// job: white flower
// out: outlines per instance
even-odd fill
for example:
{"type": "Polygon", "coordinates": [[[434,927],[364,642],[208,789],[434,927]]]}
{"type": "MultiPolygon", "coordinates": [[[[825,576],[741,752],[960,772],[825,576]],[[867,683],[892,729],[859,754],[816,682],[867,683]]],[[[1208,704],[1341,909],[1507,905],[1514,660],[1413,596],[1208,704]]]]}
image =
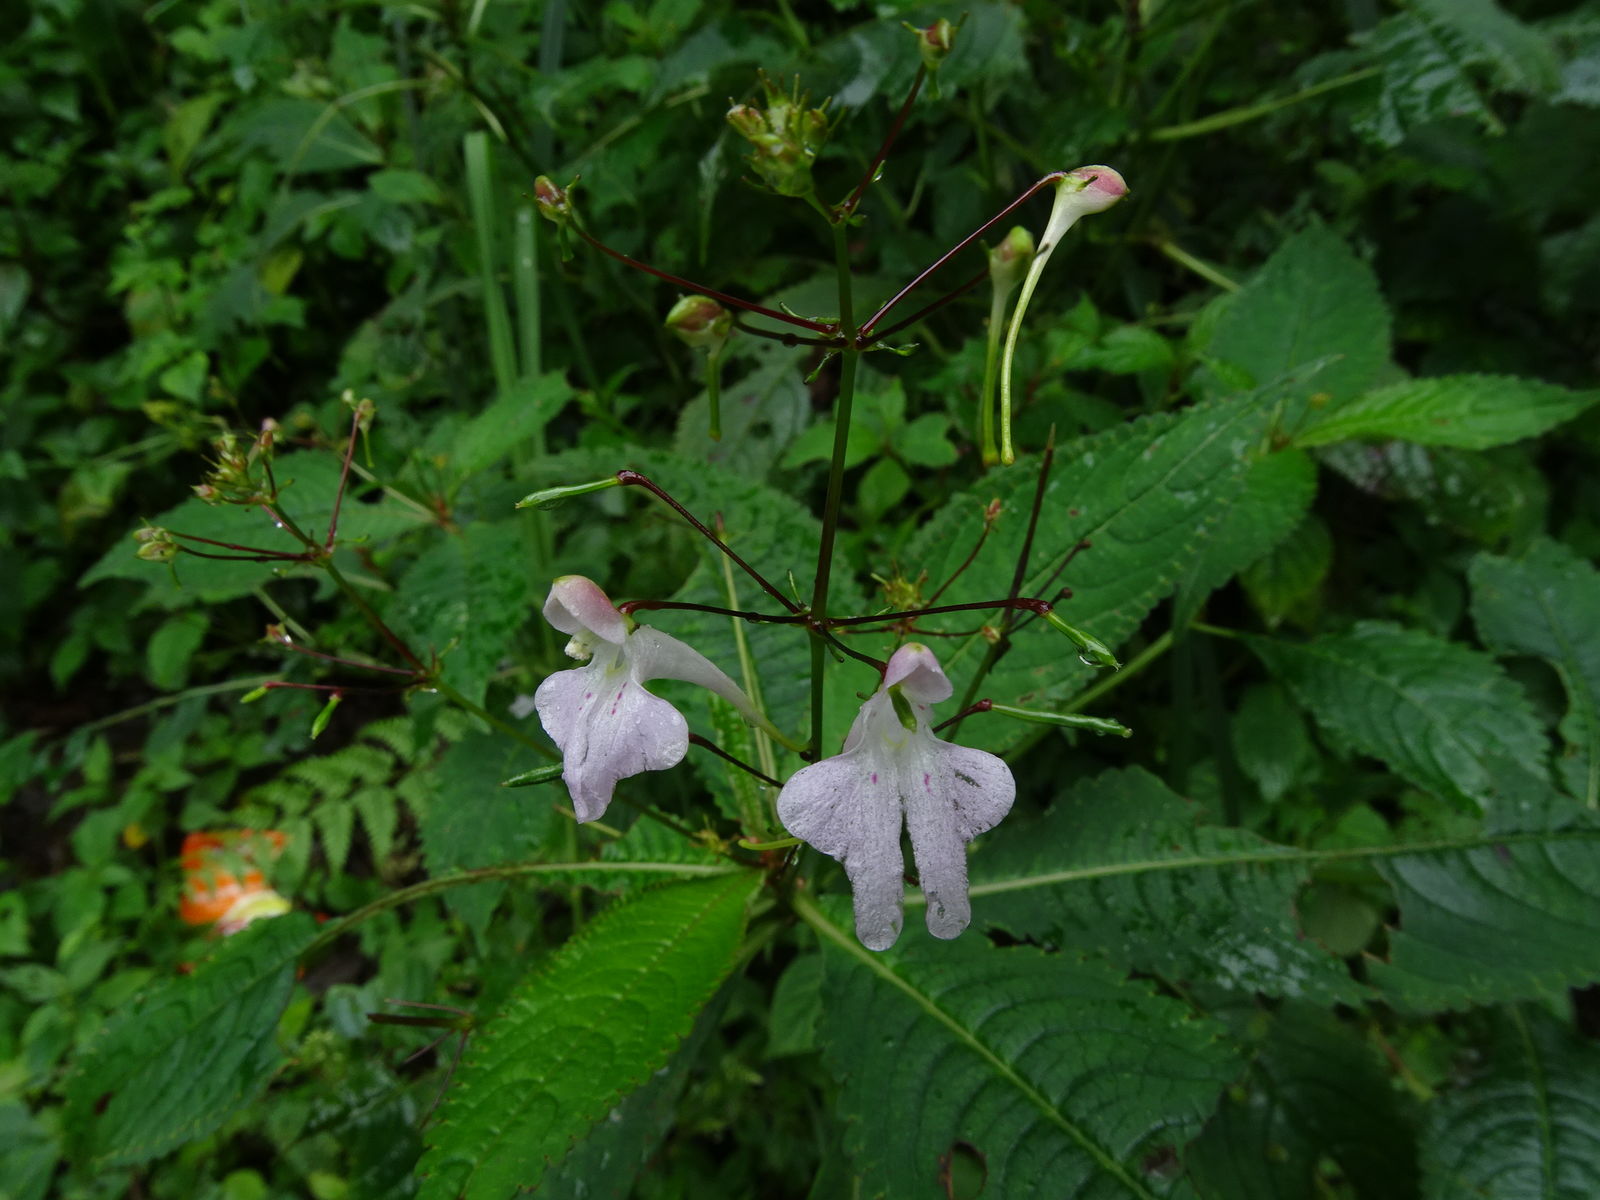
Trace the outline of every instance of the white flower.
{"type": "Polygon", "coordinates": [[[563,775],[579,822],[594,821],[604,814],[619,780],[650,770],[663,770],[679,764],[688,750],[688,728],[684,717],[666,701],[650,693],[643,685],[654,679],[680,679],[706,687],[734,705],[750,722],[768,727],[739,687],[709,660],[679,640],[650,627],[634,625],[590,579],[569,574],[554,581],[543,614],[555,628],[572,636],[566,652],[587,665],[553,674],[539,685],[534,699],[543,727],[563,754],[563,775]]]}
{"type": "Polygon", "coordinates": [[[965,843],[1000,822],[1012,806],[1016,788],[1009,767],[995,755],[941,741],[929,726],[930,705],[949,698],[953,688],[929,648],[909,642],[891,656],[879,689],[863,704],[839,755],[800,770],[783,787],[778,803],[779,817],[789,832],[843,863],[853,890],[857,936],[868,949],[884,950],[894,943],[902,927],[903,871],[900,831],[904,820],[925,897],[927,928],[936,938],[956,938],[970,924],[965,843]]]}

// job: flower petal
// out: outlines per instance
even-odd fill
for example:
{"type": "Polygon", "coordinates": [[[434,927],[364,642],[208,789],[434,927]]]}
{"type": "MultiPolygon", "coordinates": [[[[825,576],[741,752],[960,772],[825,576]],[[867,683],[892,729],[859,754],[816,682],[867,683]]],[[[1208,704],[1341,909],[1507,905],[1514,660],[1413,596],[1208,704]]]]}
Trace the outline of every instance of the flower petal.
{"type": "Polygon", "coordinates": [[[966,842],[995,825],[1009,812],[1015,797],[1015,782],[1007,765],[995,755],[941,741],[929,734],[915,752],[902,758],[898,774],[906,821],[921,886],[927,902],[925,918],[929,933],[946,940],[958,936],[970,922],[966,852],[966,842]]]}
{"type": "Polygon", "coordinates": [[[601,588],[586,577],[568,574],[554,581],[543,611],[547,621],[559,631],[572,635],[589,632],[612,644],[621,645],[628,636],[629,623],[615,607],[601,588]]]}
{"type": "Polygon", "coordinates": [[[892,780],[882,776],[886,766],[868,754],[846,754],[809,766],[796,773],[783,788],[778,801],[779,818],[789,832],[843,863],[853,891],[857,937],[868,949],[883,950],[892,945],[902,929],[903,875],[904,866],[900,847],[901,805],[892,780]]]}
{"type": "Polygon", "coordinates": [[[545,729],[563,752],[563,773],[579,822],[597,820],[606,810],[618,781],[645,771],[667,769],[679,763],[687,753],[688,731],[684,717],[666,701],[649,693],[630,673],[614,666],[594,665],[554,674],[541,683],[534,700],[545,729]]]}
{"type": "Polygon", "coordinates": [[[650,626],[640,626],[629,636],[625,649],[626,660],[635,679],[642,681],[657,679],[672,679],[686,681],[706,688],[729,702],[752,724],[767,725],[743,690],[727,675],[707,658],[680,640],[650,626]]]}
{"type": "Polygon", "coordinates": [[[953,693],[953,687],[940,666],[934,653],[925,645],[918,643],[907,643],[896,650],[887,663],[880,690],[899,685],[908,697],[919,704],[934,704],[949,698],[953,693]]]}

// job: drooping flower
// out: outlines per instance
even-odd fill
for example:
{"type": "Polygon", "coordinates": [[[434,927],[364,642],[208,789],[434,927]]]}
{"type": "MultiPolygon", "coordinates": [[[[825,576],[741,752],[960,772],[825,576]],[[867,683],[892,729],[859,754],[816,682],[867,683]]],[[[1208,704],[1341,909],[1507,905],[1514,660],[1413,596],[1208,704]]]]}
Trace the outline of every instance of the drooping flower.
{"type": "Polygon", "coordinates": [[[930,649],[909,642],[890,657],[880,687],[863,705],[848,734],[842,753],[798,771],[780,791],[778,815],[789,832],[843,863],[853,890],[857,936],[868,949],[883,950],[893,944],[901,931],[903,894],[902,822],[908,833],[926,904],[926,924],[931,935],[947,939],[957,937],[970,923],[965,844],[1003,819],[1013,803],[1016,788],[1009,767],[995,755],[943,741],[930,728],[931,705],[949,698],[954,689],[930,649]]]}
{"type": "Polygon", "coordinates": [[[563,776],[580,822],[594,821],[604,814],[618,781],[649,770],[664,770],[676,765],[687,755],[688,727],[684,717],[670,703],[646,690],[644,683],[659,679],[679,679],[705,687],[735,706],[749,722],[771,729],[741,689],[713,663],[684,643],[652,627],[636,625],[617,609],[599,586],[583,576],[567,575],[554,581],[543,614],[553,627],[572,636],[566,652],[586,665],[550,675],[535,691],[535,705],[544,728],[563,754],[563,776]]]}
{"type": "Polygon", "coordinates": [[[186,877],[178,915],[184,923],[194,925],[215,925],[218,932],[227,937],[259,919],[282,915],[290,910],[289,901],[268,885],[259,864],[281,854],[287,842],[286,834],[276,831],[235,830],[214,832],[198,831],[186,835],[179,861],[186,877]]]}

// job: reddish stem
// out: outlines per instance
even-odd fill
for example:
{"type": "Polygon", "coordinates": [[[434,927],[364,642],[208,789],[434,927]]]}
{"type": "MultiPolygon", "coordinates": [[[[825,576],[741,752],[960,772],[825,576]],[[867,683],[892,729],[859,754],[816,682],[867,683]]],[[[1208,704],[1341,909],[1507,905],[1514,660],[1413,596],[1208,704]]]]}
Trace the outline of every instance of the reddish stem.
{"type": "Polygon", "coordinates": [[[332,507],[328,529],[324,545],[324,553],[331,553],[335,540],[337,527],[343,498],[345,493],[359,431],[360,415],[354,413],[346,451],[343,460],[341,473],[332,507]]]}
{"type": "Polygon", "coordinates": [[[833,332],[835,327],[827,324],[798,317],[739,298],[657,269],[606,245],[574,223],[570,226],[592,247],[635,269],[698,294],[704,295],[727,305],[764,316],[781,322],[825,334],[833,332]]]}
{"type": "Polygon", "coordinates": [[[974,289],[988,278],[989,272],[986,266],[969,280],[926,306],[913,315],[873,335],[868,341],[881,341],[908,327],[913,325],[974,289]]]}
{"type": "Polygon", "coordinates": [[[860,327],[860,336],[867,336],[881,319],[924,280],[936,272],[958,253],[970,245],[1044,187],[1065,177],[1066,172],[1058,172],[1048,174],[1032,185],[1019,196],[919,274],[876,312],[860,327]]]}
{"type": "Polygon", "coordinates": [[[773,787],[782,787],[782,783],[740,759],[701,735],[692,732],[687,736],[690,743],[708,750],[729,763],[738,767],[765,783],[773,787]]]}
{"type": "Polygon", "coordinates": [[[921,64],[908,93],[898,113],[871,164],[849,198],[835,211],[838,219],[845,219],[851,216],[861,200],[866,190],[875,179],[905,123],[927,74],[926,64],[921,64]]]}

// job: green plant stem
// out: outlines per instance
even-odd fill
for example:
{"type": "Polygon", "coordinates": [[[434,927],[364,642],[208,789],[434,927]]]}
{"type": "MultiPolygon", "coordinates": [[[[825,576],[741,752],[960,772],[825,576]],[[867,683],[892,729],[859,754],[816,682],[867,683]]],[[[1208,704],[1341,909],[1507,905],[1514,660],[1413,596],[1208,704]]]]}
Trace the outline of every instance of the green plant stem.
{"type": "MultiPolygon", "coordinates": [[[[810,609],[813,620],[826,622],[833,554],[840,511],[856,375],[861,351],[856,346],[847,226],[842,221],[833,225],[840,318],[839,329],[845,340],[840,353],[839,393],[836,406],[834,447],[831,458],[813,594],[810,609]]],[[[811,661],[811,727],[810,748],[813,758],[820,755],[825,709],[823,678],[827,651],[820,631],[813,637],[811,661]]]]}
{"type": "Polygon", "coordinates": [[[488,881],[553,875],[634,873],[649,875],[696,877],[733,874],[749,868],[733,865],[657,862],[588,861],[584,862],[505,864],[437,877],[394,891],[327,925],[303,953],[303,957],[312,955],[367,919],[408,903],[459,887],[488,881]]]}
{"type": "Polygon", "coordinates": [[[721,431],[720,408],[722,348],[708,352],[706,360],[705,373],[708,404],[708,435],[712,441],[721,441],[721,431]]]}
{"type": "Polygon", "coordinates": [[[249,692],[275,680],[277,676],[265,675],[193,687],[120,711],[77,727],[77,731],[86,734],[98,731],[192,699],[236,691],[249,692]]]}
{"type": "Polygon", "coordinates": [[[1240,289],[1240,284],[1216,268],[1189,253],[1170,241],[1158,238],[1153,243],[1158,251],[1175,262],[1224,290],[1234,292],[1240,289]]]}
{"type": "Polygon", "coordinates": [[[510,320],[495,268],[495,212],[492,162],[487,134],[480,130],[466,134],[463,143],[467,187],[479,261],[479,274],[490,345],[490,355],[498,392],[502,396],[509,395],[518,375],[510,320]]]}
{"type": "Polygon", "coordinates": [[[1354,84],[1378,74],[1381,68],[1373,66],[1313,85],[1287,96],[1229,109],[1192,121],[1164,127],[1150,132],[1147,137],[1153,141],[1173,141],[1199,136],[1236,125],[1252,121],[1326,92],[1354,84]]]}
{"type": "Polygon", "coordinates": [[[999,452],[996,440],[994,405],[1001,344],[1001,332],[1007,296],[996,287],[991,300],[983,381],[980,398],[981,430],[981,462],[985,468],[999,464],[999,452]]]}

